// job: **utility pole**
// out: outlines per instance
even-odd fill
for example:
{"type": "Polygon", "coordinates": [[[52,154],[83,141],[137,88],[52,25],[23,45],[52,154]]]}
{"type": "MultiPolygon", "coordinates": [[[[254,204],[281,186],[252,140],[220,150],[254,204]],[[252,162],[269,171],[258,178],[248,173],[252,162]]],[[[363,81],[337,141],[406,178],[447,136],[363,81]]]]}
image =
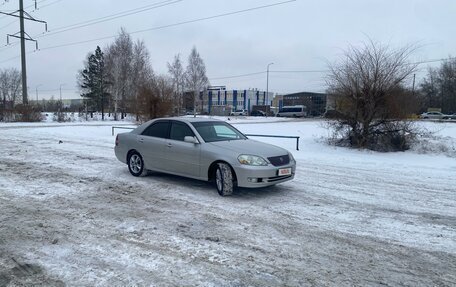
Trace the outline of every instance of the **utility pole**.
{"type": "MultiPolygon", "coordinates": [[[[26,105],[28,104],[27,80],[26,65],[26,61],[25,40],[31,41],[35,42],[36,46],[36,50],[38,50],[38,42],[30,37],[25,31],[25,27],[24,20],[28,20],[36,22],[44,23],[46,32],[47,32],[47,22],[35,19],[29,14],[24,10],[23,0],[19,0],[19,10],[11,13],[0,12],[0,13],[5,15],[19,18],[20,22],[20,32],[13,34],[7,34],[7,45],[9,45],[9,37],[12,37],[20,39],[21,49],[21,59],[22,81],[23,104],[26,105]]],[[[35,10],[37,4],[35,0],[35,10]]]]}
{"type": "Polygon", "coordinates": [[[264,102],[265,101],[264,105],[265,104],[269,101],[267,101],[269,94],[268,96],[269,86],[269,66],[275,63],[269,63],[267,66],[267,80],[266,95],[264,102]]]}
{"type": "MultiPolygon", "coordinates": [[[[20,31],[21,53],[21,60],[22,82],[22,87],[27,87],[26,65],[25,43],[25,36],[24,17],[23,0],[19,0],[19,4],[20,24],[20,31]]],[[[23,104],[26,105],[28,104],[28,100],[27,89],[22,88],[23,96],[23,104]]]]}

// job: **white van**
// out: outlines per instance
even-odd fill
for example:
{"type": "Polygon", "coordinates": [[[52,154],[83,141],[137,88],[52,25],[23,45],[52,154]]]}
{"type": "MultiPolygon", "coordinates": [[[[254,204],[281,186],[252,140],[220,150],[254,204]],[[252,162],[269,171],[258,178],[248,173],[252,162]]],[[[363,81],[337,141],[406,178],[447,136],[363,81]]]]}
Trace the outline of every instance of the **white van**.
{"type": "Polygon", "coordinates": [[[307,111],[306,106],[302,105],[296,105],[292,106],[283,106],[279,111],[277,114],[277,117],[306,117],[307,115],[307,111]]]}

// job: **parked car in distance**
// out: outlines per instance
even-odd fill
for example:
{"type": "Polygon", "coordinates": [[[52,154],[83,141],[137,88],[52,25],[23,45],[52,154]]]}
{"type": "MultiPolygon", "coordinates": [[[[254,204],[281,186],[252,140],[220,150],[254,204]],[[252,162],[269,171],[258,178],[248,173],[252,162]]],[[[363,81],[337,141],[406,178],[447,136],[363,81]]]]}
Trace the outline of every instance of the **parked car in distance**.
{"type": "Polygon", "coordinates": [[[420,118],[425,119],[448,119],[451,117],[448,115],[444,114],[440,112],[425,112],[420,115],[420,118]]]}
{"type": "Polygon", "coordinates": [[[451,119],[456,120],[456,113],[455,113],[448,115],[448,119],[451,119]]]}
{"type": "Polygon", "coordinates": [[[266,113],[260,110],[253,110],[250,114],[250,116],[266,116],[266,113]]]}
{"type": "Polygon", "coordinates": [[[247,111],[243,109],[239,110],[237,110],[230,112],[230,116],[247,116],[247,111]]]}
{"type": "Polygon", "coordinates": [[[224,121],[204,118],[163,118],[149,121],[145,123],[128,133],[117,134],[115,145],[115,154],[118,160],[128,165],[130,173],[134,176],[145,175],[148,170],[162,172],[207,181],[213,181],[219,194],[223,196],[230,195],[236,187],[256,188],[278,184],[293,179],[295,174],[296,163],[291,153],[283,148],[249,139],[235,128],[224,121]]]}

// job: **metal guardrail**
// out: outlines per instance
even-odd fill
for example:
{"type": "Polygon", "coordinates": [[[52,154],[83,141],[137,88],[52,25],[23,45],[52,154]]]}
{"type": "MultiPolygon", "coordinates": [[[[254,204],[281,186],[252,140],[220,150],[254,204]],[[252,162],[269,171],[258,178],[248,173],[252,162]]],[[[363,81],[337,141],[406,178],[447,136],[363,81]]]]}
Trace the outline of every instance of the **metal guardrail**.
{"type": "Polygon", "coordinates": [[[280,138],[295,138],[296,140],[296,150],[300,151],[299,150],[299,141],[300,137],[298,136],[287,136],[271,135],[266,135],[250,134],[245,134],[246,136],[263,137],[280,138]]]}
{"type": "MultiPolygon", "coordinates": [[[[271,135],[249,134],[245,134],[247,136],[258,137],[262,137],[281,138],[292,138],[296,139],[296,150],[300,151],[299,150],[299,141],[300,137],[298,136],[287,136],[271,135]]],[[[133,129],[135,128],[128,127],[124,127],[112,126],[112,136],[114,136],[114,130],[117,129],[133,129]]]]}

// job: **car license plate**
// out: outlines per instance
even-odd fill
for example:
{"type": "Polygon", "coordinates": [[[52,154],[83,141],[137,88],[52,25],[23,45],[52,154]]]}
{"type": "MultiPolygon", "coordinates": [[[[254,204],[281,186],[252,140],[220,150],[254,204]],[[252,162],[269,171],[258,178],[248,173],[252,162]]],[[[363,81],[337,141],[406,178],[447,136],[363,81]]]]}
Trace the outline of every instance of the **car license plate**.
{"type": "Polygon", "coordinates": [[[290,168],[282,168],[284,169],[279,169],[278,172],[278,176],[290,175],[292,171],[292,169],[290,168]]]}

